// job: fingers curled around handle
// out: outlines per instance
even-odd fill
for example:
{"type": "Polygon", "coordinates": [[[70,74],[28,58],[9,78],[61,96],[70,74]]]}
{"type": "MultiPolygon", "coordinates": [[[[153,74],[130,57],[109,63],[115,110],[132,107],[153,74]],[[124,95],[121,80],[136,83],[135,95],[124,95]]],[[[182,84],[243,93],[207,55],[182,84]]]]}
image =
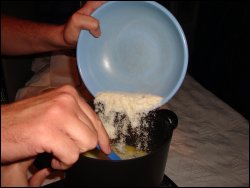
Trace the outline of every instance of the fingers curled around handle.
{"type": "Polygon", "coordinates": [[[32,187],[40,187],[45,180],[47,176],[49,176],[51,173],[51,169],[47,168],[43,168],[45,169],[40,170],[33,175],[30,179],[29,182],[29,186],[32,187]]]}
{"type": "MultiPolygon", "coordinates": [[[[90,123],[89,123],[85,125],[93,126],[97,133],[97,139],[100,146],[103,151],[107,154],[108,154],[111,152],[109,140],[109,137],[100,119],[95,112],[87,103],[84,99],[80,97],[80,96],[74,88],[70,86],[65,86],[59,89],[61,90],[58,91],[64,92],[68,92],[72,94],[75,97],[80,108],[78,117],[79,116],[82,122],[83,121],[84,122],[84,120],[82,119],[89,119],[90,123]]],[[[86,124],[88,122],[86,121],[85,121],[86,124]]]]}
{"type": "Polygon", "coordinates": [[[98,138],[98,142],[102,150],[103,151],[107,154],[109,154],[111,151],[109,139],[109,137],[100,119],[97,115],[87,103],[79,97],[79,99],[78,101],[80,106],[82,110],[88,117],[91,121],[97,133],[98,138]]]}

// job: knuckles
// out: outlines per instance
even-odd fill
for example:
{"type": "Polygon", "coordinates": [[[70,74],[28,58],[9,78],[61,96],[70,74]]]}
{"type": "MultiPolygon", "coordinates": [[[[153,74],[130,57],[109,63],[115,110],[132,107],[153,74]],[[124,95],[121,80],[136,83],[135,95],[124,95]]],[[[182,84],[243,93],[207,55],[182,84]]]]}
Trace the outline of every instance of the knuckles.
{"type": "Polygon", "coordinates": [[[95,30],[98,29],[100,24],[99,21],[100,20],[94,19],[93,18],[92,25],[93,28],[91,29],[95,30]]]}
{"type": "Polygon", "coordinates": [[[70,94],[74,96],[77,96],[78,94],[77,90],[72,86],[70,85],[65,85],[60,87],[56,90],[59,92],[66,93],[70,94]]]}
{"type": "Polygon", "coordinates": [[[68,152],[67,159],[68,160],[64,161],[64,163],[65,165],[70,166],[76,162],[78,160],[79,156],[79,152],[70,152],[69,154],[68,152]]]}
{"type": "Polygon", "coordinates": [[[72,86],[66,85],[56,90],[57,94],[51,97],[51,103],[49,106],[47,110],[47,114],[46,115],[50,116],[61,115],[65,114],[71,110],[77,108],[75,107],[79,105],[77,103],[78,97],[79,97],[77,92],[72,86]]]}
{"type": "Polygon", "coordinates": [[[96,133],[93,133],[89,140],[88,141],[87,145],[88,143],[88,149],[90,149],[90,150],[95,148],[97,146],[98,142],[98,137],[96,133]]]}

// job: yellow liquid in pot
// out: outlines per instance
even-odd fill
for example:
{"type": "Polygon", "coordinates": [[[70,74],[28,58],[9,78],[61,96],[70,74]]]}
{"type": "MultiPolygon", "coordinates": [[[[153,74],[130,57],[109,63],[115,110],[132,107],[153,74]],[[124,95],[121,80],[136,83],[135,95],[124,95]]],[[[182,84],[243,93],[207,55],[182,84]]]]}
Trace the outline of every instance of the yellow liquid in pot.
{"type": "Polygon", "coordinates": [[[139,150],[132,146],[126,145],[125,146],[123,152],[120,151],[114,147],[112,148],[115,153],[123,160],[137,158],[143,156],[147,154],[145,151],[139,150]]]}
{"type": "MultiPolygon", "coordinates": [[[[148,154],[147,153],[147,152],[140,150],[139,150],[132,146],[126,145],[125,146],[122,152],[115,147],[113,146],[111,146],[112,150],[123,160],[136,158],[141,157],[148,154]]],[[[98,159],[109,160],[109,158],[104,153],[99,150],[95,149],[96,150],[93,150],[83,153],[84,156],[91,158],[98,159]]]]}

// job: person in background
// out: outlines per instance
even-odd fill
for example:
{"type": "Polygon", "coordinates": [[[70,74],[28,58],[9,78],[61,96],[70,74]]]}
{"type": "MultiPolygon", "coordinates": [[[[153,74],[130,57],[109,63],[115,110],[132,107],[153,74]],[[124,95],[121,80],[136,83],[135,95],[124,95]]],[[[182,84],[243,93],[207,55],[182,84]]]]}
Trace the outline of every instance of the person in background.
{"type": "MultiPolygon", "coordinates": [[[[53,154],[51,165],[53,169],[63,170],[68,168],[77,161],[79,154],[86,151],[95,148],[98,143],[101,148],[106,154],[110,154],[109,138],[99,118],[89,105],[82,98],[74,87],[69,85],[65,85],[55,89],[44,92],[39,95],[34,96],[5,105],[1,105],[1,186],[40,186],[45,178],[50,174],[51,170],[47,168],[40,170],[36,173],[28,180],[27,173],[27,169],[33,162],[36,156],[41,153],[46,152],[53,154]]],[[[75,49],[80,30],[88,30],[93,36],[97,38],[101,36],[99,21],[90,15],[92,12],[102,5],[106,1],[90,1],[72,15],[65,24],[57,25],[41,23],[9,17],[5,15],[1,15],[1,53],[9,56],[32,54],[58,50],[61,49],[75,49]]]]}

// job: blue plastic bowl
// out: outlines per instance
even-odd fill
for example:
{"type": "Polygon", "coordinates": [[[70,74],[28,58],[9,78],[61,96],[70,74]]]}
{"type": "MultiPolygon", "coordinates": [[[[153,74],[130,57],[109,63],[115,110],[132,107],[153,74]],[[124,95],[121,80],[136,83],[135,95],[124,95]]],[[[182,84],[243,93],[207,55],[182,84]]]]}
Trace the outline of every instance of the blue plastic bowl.
{"type": "Polygon", "coordinates": [[[163,98],[161,105],[168,102],[177,92],[183,81],[187,70],[188,62],[188,49],[186,39],[183,30],[173,15],[165,8],[156,2],[148,1],[115,1],[106,3],[95,11],[92,16],[98,19],[100,23],[102,34],[100,38],[94,38],[87,30],[82,30],[80,33],[77,46],[77,63],[82,80],[92,95],[96,96],[97,92],[112,91],[131,92],[152,94],[162,96],[163,98]]]}

